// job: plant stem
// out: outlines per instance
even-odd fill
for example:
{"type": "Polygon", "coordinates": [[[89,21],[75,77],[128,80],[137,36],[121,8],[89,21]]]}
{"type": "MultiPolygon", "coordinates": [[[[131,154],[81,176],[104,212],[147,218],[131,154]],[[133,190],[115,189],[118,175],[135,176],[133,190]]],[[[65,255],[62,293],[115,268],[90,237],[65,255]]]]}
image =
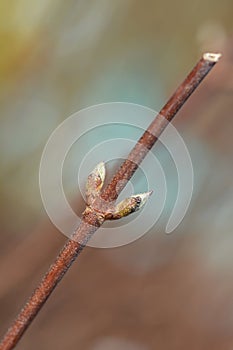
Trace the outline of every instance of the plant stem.
{"type": "MultiPolygon", "coordinates": [[[[128,157],[123,163],[101,195],[102,199],[108,202],[115,201],[146,155],[153,146],[163,131],[183,105],[188,98],[199,85],[204,78],[218,61],[221,55],[219,54],[213,54],[205,53],[197,64],[161,110],[136,144],[130,153],[128,157]]],[[[11,326],[6,333],[0,345],[0,350],[9,350],[16,346],[21,337],[38,313],[54,289],[85,246],[88,241],[102,223],[97,224],[95,215],[92,215],[87,218],[83,216],[82,221],[71,239],[68,239],[64,246],[44,277],[16,318],[11,326]]]]}

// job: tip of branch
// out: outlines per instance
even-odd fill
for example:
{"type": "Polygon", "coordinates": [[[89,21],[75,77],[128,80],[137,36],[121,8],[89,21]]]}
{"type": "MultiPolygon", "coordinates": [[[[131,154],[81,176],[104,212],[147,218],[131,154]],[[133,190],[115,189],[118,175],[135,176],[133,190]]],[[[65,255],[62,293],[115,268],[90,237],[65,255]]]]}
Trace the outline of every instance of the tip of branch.
{"type": "Polygon", "coordinates": [[[222,55],[221,53],[204,53],[203,55],[203,59],[211,62],[218,62],[222,55]]]}

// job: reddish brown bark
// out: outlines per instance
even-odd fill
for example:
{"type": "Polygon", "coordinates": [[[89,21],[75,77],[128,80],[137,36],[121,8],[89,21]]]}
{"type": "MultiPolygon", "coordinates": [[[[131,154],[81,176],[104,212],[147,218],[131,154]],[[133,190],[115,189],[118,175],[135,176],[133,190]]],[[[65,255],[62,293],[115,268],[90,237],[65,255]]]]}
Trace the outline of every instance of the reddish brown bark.
{"type": "MultiPolygon", "coordinates": [[[[162,109],[139,140],[108,185],[101,196],[107,202],[116,200],[118,195],[133,175],[148,152],[153,146],[160,135],[189,97],[216,63],[221,55],[205,54],[200,60],[162,109]]],[[[100,225],[96,220],[96,217],[93,212],[88,218],[88,224],[84,219],[73,236],[74,240],[69,239],[66,243],[42,280],[16,318],[11,326],[6,333],[0,345],[0,350],[8,350],[13,349],[46,301],[63,276],[80,253],[92,235],[93,235],[100,225]]]]}

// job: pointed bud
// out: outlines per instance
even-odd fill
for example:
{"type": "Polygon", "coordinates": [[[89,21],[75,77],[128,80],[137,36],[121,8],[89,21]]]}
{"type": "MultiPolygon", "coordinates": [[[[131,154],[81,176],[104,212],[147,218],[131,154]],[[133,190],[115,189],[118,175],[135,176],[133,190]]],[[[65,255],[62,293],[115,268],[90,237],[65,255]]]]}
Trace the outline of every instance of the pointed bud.
{"type": "Polygon", "coordinates": [[[122,201],[117,205],[116,206],[114,211],[111,215],[107,215],[107,219],[113,220],[122,218],[123,217],[127,216],[132,213],[137,211],[143,207],[152,193],[152,191],[144,193],[135,195],[134,195],[122,201]]]}
{"type": "Polygon", "coordinates": [[[100,162],[94,169],[90,174],[88,177],[86,185],[86,199],[88,204],[90,204],[95,197],[100,194],[100,192],[104,183],[106,171],[104,162],[100,162]]]}

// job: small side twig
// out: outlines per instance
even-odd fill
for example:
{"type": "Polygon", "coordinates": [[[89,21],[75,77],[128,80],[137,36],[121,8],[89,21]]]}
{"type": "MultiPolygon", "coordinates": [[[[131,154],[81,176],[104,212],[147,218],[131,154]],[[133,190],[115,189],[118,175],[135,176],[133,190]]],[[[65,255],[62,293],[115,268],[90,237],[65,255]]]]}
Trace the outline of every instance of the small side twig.
{"type": "Polygon", "coordinates": [[[179,110],[208,73],[218,61],[221,55],[219,54],[206,53],[200,60],[190,73],[161,110],[159,114],[144,133],[114,176],[106,188],[99,197],[101,203],[95,202],[95,205],[88,205],[85,211],[80,225],[72,237],[72,239],[68,239],[66,243],[38,286],[13,322],[12,326],[9,328],[0,344],[0,350],[11,350],[18,342],[54,289],[85,246],[89,239],[108,217],[105,214],[108,203],[115,201],[142,161],[148,152],[153,146],[163,131],[179,110]],[[101,207],[103,201],[105,208],[101,207]]]}

